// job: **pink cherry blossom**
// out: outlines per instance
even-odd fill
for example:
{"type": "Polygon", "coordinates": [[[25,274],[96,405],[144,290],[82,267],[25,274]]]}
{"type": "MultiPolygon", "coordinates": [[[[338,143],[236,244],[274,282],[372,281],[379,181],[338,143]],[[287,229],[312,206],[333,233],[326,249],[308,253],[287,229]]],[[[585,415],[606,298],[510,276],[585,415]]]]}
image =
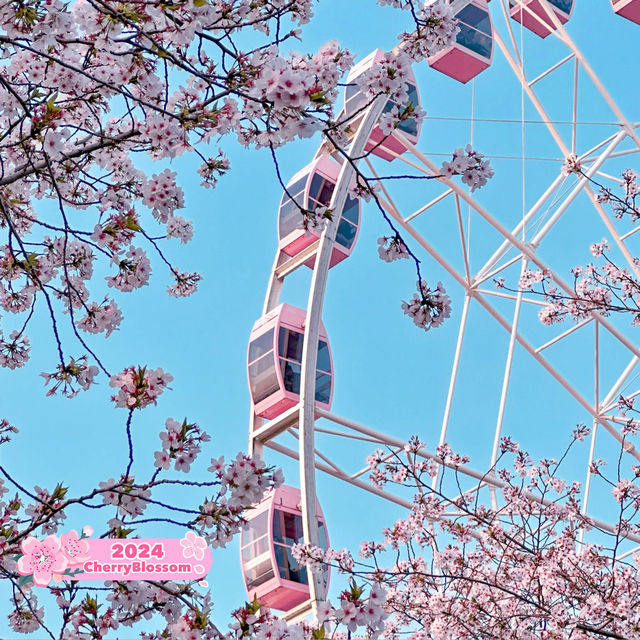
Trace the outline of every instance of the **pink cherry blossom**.
{"type": "Polygon", "coordinates": [[[129,367],[122,372],[111,377],[110,382],[111,387],[118,389],[118,393],[112,399],[118,407],[133,409],[140,409],[157,402],[157,398],[168,388],[168,384],[173,380],[173,376],[159,368],[154,370],[143,367],[129,367]]]}
{"type": "Polygon", "coordinates": [[[68,565],[72,566],[81,564],[90,558],[89,553],[89,542],[85,539],[79,539],[77,532],[78,531],[72,530],[68,533],[60,535],[61,550],[67,559],[68,565]]]}
{"type": "Polygon", "coordinates": [[[378,252],[381,259],[386,262],[390,262],[401,259],[409,258],[409,254],[406,246],[400,236],[396,235],[391,237],[382,237],[378,238],[378,252]]]}
{"type": "Polygon", "coordinates": [[[435,289],[428,288],[426,281],[422,280],[417,283],[417,293],[413,295],[409,302],[402,302],[402,308],[405,314],[410,316],[413,320],[415,325],[426,330],[439,327],[450,315],[451,311],[450,299],[445,290],[442,283],[438,283],[435,289]]]}
{"type": "Polygon", "coordinates": [[[20,547],[24,555],[18,560],[17,571],[24,576],[33,575],[33,583],[38,586],[47,586],[51,580],[54,573],[61,573],[68,567],[68,558],[62,550],[60,538],[54,535],[50,535],[41,542],[36,537],[29,536],[23,540],[20,547]]]}
{"type": "Polygon", "coordinates": [[[466,184],[470,187],[472,192],[488,183],[486,182],[495,174],[488,161],[483,159],[484,156],[476,151],[468,144],[464,150],[460,148],[455,150],[451,161],[442,163],[441,172],[445,177],[449,177],[453,175],[462,175],[462,182],[466,184]]]}

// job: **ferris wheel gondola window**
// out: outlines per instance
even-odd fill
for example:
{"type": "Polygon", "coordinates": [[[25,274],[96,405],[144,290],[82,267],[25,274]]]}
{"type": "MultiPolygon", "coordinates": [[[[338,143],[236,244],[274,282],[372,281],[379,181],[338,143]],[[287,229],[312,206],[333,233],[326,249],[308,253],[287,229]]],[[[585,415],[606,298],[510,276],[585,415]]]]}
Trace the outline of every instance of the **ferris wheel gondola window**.
{"type": "Polygon", "coordinates": [[[451,4],[453,9],[457,11],[456,16],[458,20],[459,30],[455,43],[428,58],[428,62],[431,67],[450,77],[464,84],[489,67],[491,63],[493,52],[493,46],[492,27],[487,0],[454,0],[451,4]]]}
{"type": "MultiPolygon", "coordinates": [[[[312,213],[320,207],[329,207],[342,165],[328,155],[320,157],[305,167],[292,178],[281,200],[278,222],[279,248],[285,255],[294,257],[318,240],[322,231],[321,226],[315,227],[310,223],[307,230],[303,229],[301,209],[312,213]]],[[[350,255],[358,235],[361,209],[360,199],[349,195],[341,212],[337,233],[330,261],[330,267],[335,265],[350,255]]],[[[304,264],[313,269],[316,256],[311,256],[304,264]]]]}
{"type": "MultiPolygon", "coordinates": [[[[557,28],[550,18],[540,0],[509,0],[510,10],[510,14],[513,19],[519,22],[525,27],[544,39],[546,37],[557,28]]],[[[559,22],[563,24],[569,20],[574,6],[574,0],[546,0],[559,22]]]]}
{"type": "Polygon", "coordinates": [[[306,208],[304,200],[304,192],[307,181],[303,178],[287,186],[287,191],[283,195],[279,212],[279,231],[281,236],[285,236],[300,228],[301,215],[300,208],[306,208]]]}
{"type": "MultiPolygon", "coordinates": [[[[360,89],[358,81],[359,77],[366,73],[376,64],[384,60],[388,53],[380,49],[376,49],[352,68],[346,80],[344,109],[338,118],[339,122],[349,118],[352,131],[356,131],[371,101],[370,98],[360,89]]],[[[391,135],[384,135],[379,127],[374,127],[365,146],[365,150],[381,158],[390,161],[407,150],[407,146],[391,135]]],[[[404,110],[409,103],[415,110],[421,106],[415,75],[409,70],[406,80],[408,99],[405,103],[399,104],[392,99],[387,100],[382,113],[391,111],[395,107],[404,110]]],[[[411,144],[416,144],[419,137],[421,125],[413,116],[399,122],[398,128],[405,136],[411,144]]]]}
{"type": "MultiPolygon", "coordinates": [[[[300,489],[284,485],[266,495],[263,500],[247,513],[247,522],[242,527],[240,545],[244,580],[250,600],[256,599],[265,606],[281,610],[288,610],[300,604],[309,598],[308,578],[306,568],[298,564],[292,553],[292,545],[304,542],[300,489]]],[[[328,549],[328,538],[324,518],[319,504],[316,501],[317,524],[320,547],[328,549]]],[[[325,587],[328,583],[329,573],[327,569],[323,573],[325,587]]]]}
{"type": "MultiPolygon", "coordinates": [[[[286,304],[281,305],[255,323],[251,333],[248,350],[248,375],[250,392],[256,416],[272,419],[297,403],[300,398],[305,311],[286,304]]],[[[321,325],[318,347],[315,399],[319,406],[326,409],[330,408],[333,386],[332,360],[326,333],[321,325]]]]}
{"type": "MultiPolygon", "coordinates": [[[[300,394],[300,387],[303,334],[291,329],[280,327],[279,336],[279,345],[280,363],[285,389],[290,392],[300,394]]],[[[328,345],[324,340],[319,340],[318,347],[318,355],[316,377],[316,388],[315,399],[319,402],[328,403],[331,393],[331,365],[328,345]]]]}
{"type": "Polygon", "coordinates": [[[248,589],[253,589],[273,578],[274,574],[269,542],[268,511],[262,511],[244,525],[242,531],[243,541],[241,547],[241,555],[245,573],[246,584],[248,589]]]}
{"type": "Polygon", "coordinates": [[[456,15],[459,21],[460,31],[457,36],[457,42],[463,46],[465,46],[479,55],[486,57],[490,57],[492,48],[492,37],[491,24],[488,12],[473,4],[469,4],[456,15]]]}

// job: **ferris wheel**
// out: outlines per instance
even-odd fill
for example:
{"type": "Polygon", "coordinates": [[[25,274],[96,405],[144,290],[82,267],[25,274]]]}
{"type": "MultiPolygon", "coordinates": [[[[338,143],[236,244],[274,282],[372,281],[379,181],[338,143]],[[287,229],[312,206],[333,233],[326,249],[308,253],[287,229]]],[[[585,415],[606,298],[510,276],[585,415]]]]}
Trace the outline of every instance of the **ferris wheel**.
{"type": "MultiPolygon", "coordinates": [[[[521,118],[469,118],[476,130],[499,122],[520,127],[509,139],[512,152],[495,152],[485,140],[481,148],[495,163],[511,161],[504,188],[494,187],[491,195],[470,191],[441,172],[438,158],[421,148],[421,127],[409,118],[386,138],[378,126],[382,114],[396,106],[385,95],[368,104],[354,81],[386,53],[377,49],[353,67],[347,82],[343,113],[354,131],[347,154],[353,159],[371,151],[358,165],[380,184],[379,201],[385,213],[429,270],[430,278],[444,279],[458,311],[448,322],[457,324],[440,403],[422,402],[433,407],[431,432],[420,434],[429,445],[419,455],[434,459],[438,444],[469,438],[469,420],[458,420],[461,405],[475,416],[473,440],[489,465],[495,462],[509,414],[516,409],[529,431],[536,425],[532,439],[554,454],[558,426],[536,423],[536,410],[551,412],[569,404],[580,420],[592,426],[591,442],[577,472],[584,485],[582,510],[594,517],[590,464],[624,440],[620,429],[626,421],[615,414],[618,397],[640,395],[640,349],[627,322],[593,313],[578,323],[542,327],[538,319],[542,299],[519,289],[520,275],[528,268],[544,270],[558,289],[570,296],[573,290],[567,276],[571,265],[589,260],[584,247],[605,234],[619,263],[640,278],[634,230],[621,231],[600,202],[594,182],[618,189],[620,170],[640,152],[639,122],[629,121],[569,33],[574,0],[492,0],[449,0],[461,27],[454,44],[428,59],[429,66],[455,82],[469,83],[499,60],[519,92],[521,118]],[[525,412],[513,407],[522,397],[510,392],[525,380],[547,398],[534,400],[525,412]],[[396,189],[400,181],[384,181],[390,167],[415,178],[428,177],[418,189],[396,189]],[[475,364],[481,371],[470,377],[462,365],[470,348],[475,356],[490,352],[491,364],[475,364]],[[564,175],[561,161],[573,154],[579,159],[584,176],[564,175]],[[552,97],[560,86],[569,94],[561,113],[552,97]],[[589,118],[594,95],[599,98],[598,121],[589,118]],[[535,175],[530,166],[546,159],[555,160],[535,175]],[[521,183],[522,199],[513,198],[514,180],[521,183]],[[537,132],[525,147],[525,133],[533,126],[537,132]],[[493,280],[501,278],[512,287],[495,288],[493,280]],[[473,329],[479,313],[483,313],[482,330],[473,329]],[[579,227],[569,235],[567,224],[579,227]]],[[[303,541],[318,545],[328,544],[327,523],[316,497],[316,470],[398,505],[411,506],[404,496],[368,483],[360,454],[352,466],[334,453],[355,445],[401,452],[406,440],[381,425],[371,426],[332,411],[334,371],[330,326],[324,327],[322,314],[329,270],[349,258],[359,236],[364,203],[351,194],[357,162],[350,162],[323,142],[313,159],[288,181],[277,211],[278,243],[261,314],[251,332],[248,349],[248,375],[252,402],[249,427],[249,453],[263,457],[268,449],[298,461],[300,488],[282,487],[255,508],[241,537],[241,560],[248,594],[292,620],[307,614],[326,596],[328,576],[298,568],[291,554],[292,543],[303,541]],[[307,306],[305,310],[286,303],[285,281],[294,271],[311,269],[307,306]],[[324,228],[299,229],[300,209],[311,210],[326,206],[335,213],[324,228]]],[[[485,490],[494,498],[503,483],[483,467],[458,467],[475,491],[485,490]]],[[[640,0],[611,0],[611,13],[640,24],[640,0]]],[[[414,75],[407,77],[409,99],[414,106],[426,101],[414,75]]],[[[626,457],[640,462],[640,453],[630,441],[624,441],[626,457]]],[[[605,516],[593,519],[603,530],[613,530],[605,516]]]]}

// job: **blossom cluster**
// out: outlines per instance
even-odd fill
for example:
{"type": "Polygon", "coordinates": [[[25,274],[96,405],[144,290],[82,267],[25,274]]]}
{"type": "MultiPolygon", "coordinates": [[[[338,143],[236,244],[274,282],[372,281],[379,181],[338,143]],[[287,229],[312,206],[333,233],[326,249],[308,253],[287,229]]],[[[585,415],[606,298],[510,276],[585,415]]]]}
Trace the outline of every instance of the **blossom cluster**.
{"type": "Polygon", "coordinates": [[[356,81],[358,88],[364,97],[371,99],[385,93],[397,105],[405,105],[409,99],[408,88],[408,81],[411,76],[411,59],[402,52],[390,52],[385,54],[368,68],[357,76],[356,81]]]}
{"type": "Polygon", "coordinates": [[[628,169],[622,172],[622,188],[625,194],[621,197],[614,193],[612,190],[601,185],[599,191],[597,198],[600,203],[610,204],[613,208],[614,216],[618,218],[623,218],[627,214],[633,222],[637,222],[640,218],[639,197],[640,199],[640,184],[637,179],[638,177],[637,173],[632,169],[628,169]]]}
{"type": "MultiPolygon", "coordinates": [[[[144,486],[136,485],[134,476],[128,476],[122,475],[118,482],[111,478],[98,484],[102,498],[102,503],[116,506],[120,516],[138,516],[143,514],[149,503],[149,499],[151,496],[151,491],[148,486],[144,486]]],[[[110,521],[112,527],[121,525],[123,521],[110,521]]]]}
{"type": "Polygon", "coordinates": [[[77,359],[72,358],[66,363],[59,364],[55,372],[49,373],[40,373],[45,381],[45,385],[52,384],[47,391],[48,396],[54,395],[57,391],[61,389],[63,395],[69,398],[75,397],[81,389],[86,390],[93,384],[95,378],[98,373],[98,368],[94,365],[89,365],[85,355],[77,359]]]}
{"type": "Polygon", "coordinates": [[[426,281],[421,280],[417,282],[417,291],[408,302],[403,301],[401,307],[405,314],[411,317],[415,325],[425,330],[438,327],[450,316],[451,310],[451,303],[449,298],[443,285],[439,282],[433,290],[429,288],[426,281]]]}
{"type": "Polygon", "coordinates": [[[201,443],[209,441],[211,437],[195,423],[190,423],[185,419],[180,423],[168,417],[164,425],[166,430],[160,433],[160,437],[162,444],[162,450],[154,452],[156,467],[168,470],[173,459],[174,469],[178,471],[189,472],[191,465],[201,450],[201,443]]]}
{"type": "MultiPolygon", "coordinates": [[[[443,49],[453,44],[460,29],[453,7],[447,2],[443,0],[426,0],[417,12],[416,19],[416,31],[402,33],[400,37],[402,49],[415,61],[419,61],[434,55],[443,49]]],[[[395,6],[404,5],[400,8],[413,7],[413,3],[401,3],[394,0],[385,0],[380,4],[391,4],[395,6]]]]}
{"type": "Polygon", "coordinates": [[[378,252],[381,259],[386,262],[390,262],[401,259],[409,258],[409,252],[404,242],[400,236],[396,234],[395,236],[387,237],[381,237],[377,239],[378,247],[378,252]]]}
{"type": "Polygon", "coordinates": [[[473,149],[471,145],[467,145],[465,149],[459,148],[454,151],[452,160],[443,162],[441,169],[441,173],[446,177],[450,177],[453,175],[462,175],[462,182],[469,186],[472,192],[488,183],[486,182],[495,174],[488,160],[483,160],[484,156],[473,149]]]}
{"type": "MultiPolygon", "coordinates": [[[[602,259],[603,265],[590,264],[575,267],[571,270],[574,280],[572,293],[563,291],[556,286],[548,272],[534,269],[526,269],[520,279],[519,285],[522,290],[532,291],[542,296],[546,303],[538,313],[541,322],[548,325],[562,322],[565,317],[570,317],[575,321],[580,321],[588,317],[594,312],[609,315],[615,311],[631,313],[633,326],[640,324],[640,311],[637,301],[640,294],[640,283],[634,274],[627,269],[616,265],[607,255],[609,247],[604,239],[591,245],[590,249],[593,256],[602,259]]],[[[501,281],[498,286],[504,286],[501,281]]]]}
{"type": "Polygon", "coordinates": [[[118,389],[117,395],[112,396],[112,400],[118,407],[130,409],[141,409],[151,404],[156,404],[159,396],[168,388],[168,384],[173,380],[173,376],[160,368],[156,369],[149,369],[145,367],[132,367],[127,368],[120,373],[112,376],[109,383],[111,387],[118,389]]]}
{"type": "MultiPolygon", "coordinates": [[[[263,640],[303,640],[311,638],[325,637],[323,632],[330,628],[345,628],[345,632],[337,632],[336,637],[342,637],[346,633],[348,637],[359,629],[373,640],[377,639],[385,629],[385,621],[388,616],[385,606],[386,594],[384,589],[378,585],[371,586],[368,593],[365,588],[357,585],[355,581],[351,581],[350,587],[341,592],[338,605],[334,607],[329,601],[318,603],[317,617],[312,623],[300,624],[288,623],[284,620],[276,618],[258,603],[249,603],[232,613],[235,620],[230,626],[232,638],[247,637],[263,640]]],[[[185,639],[190,636],[177,636],[185,639]]]]}
{"type": "Polygon", "coordinates": [[[22,335],[17,331],[12,331],[7,341],[0,330],[0,366],[11,369],[15,369],[23,366],[27,361],[29,356],[30,346],[29,337],[22,335]]]}

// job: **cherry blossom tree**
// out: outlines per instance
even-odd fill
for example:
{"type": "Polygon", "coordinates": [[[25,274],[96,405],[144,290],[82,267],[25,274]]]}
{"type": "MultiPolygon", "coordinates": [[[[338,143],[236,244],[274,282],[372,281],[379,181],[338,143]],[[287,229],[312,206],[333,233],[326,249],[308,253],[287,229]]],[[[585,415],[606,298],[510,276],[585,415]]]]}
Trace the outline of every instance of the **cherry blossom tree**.
{"type": "MultiPolygon", "coordinates": [[[[123,3],[106,0],[81,0],[68,4],[39,0],[17,0],[2,4],[0,42],[6,63],[0,68],[2,135],[0,139],[0,225],[5,235],[0,250],[0,307],[17,322],[1,328],[0,365],[14,370],[26,364],[31,346],[28,335],[29,324],[41,313],[49,318],[57,362],[49,391],[73,394],[92,385],[100,371],[108,373],[87,333],[110,335],[123,321],[118,296],[146,286],[151,275],[150,254],[156,254],[173,281],[166,287],[170,296],[189,296],[196,290],[202,274],[175,267],[164,248],[170,238],[187,244],[193,236],[192,223],[177,213],[186,203],[177,173],[166,168],[148,176],[135,160],[141,154],[155,161],[167,161],[189,152],[199,157],[202,186],[210,189],[229,169],[229,159],[219,145],[231,134],[248,147],[276,149],[287,142],[321,132],[341,150],[348,142],[347,123],[338,120],[334,107],[342,75],[351,65],[354,57],[332,40],[313,54],[283,53],[313,16],[312,0],[207,1],[187,0],[174,3],[123,3]],[[93,277],[100,260],[111,266],[105,287],[93,277]],[[61,322],[68,323],[76,341],[72,347],[63,344],[61,322]],[[236,44],[249,31],[256,46],[245,51],[236,44]]],[[[380,2],[408,11],[414,28],[400,35],[400,45],[363,79],[370,102],[383,94],[407,100],[402,69],[451,43],[458,29],[447,2],[409,2],[380,2]]],[[[483,185],[492,172],[474,151],[458,152],[442,171],[458,174],[473,188],[483,185]]],[[[389,135],[402,120],[424,116],[409,102],[385,115],[381,124],[389,135]]],[[[301,211],[301,224],[305,224],[310,212],[301,211]]]]}
{"type": "MultiPolygon", "coordinates": [[[[482,498],[478,489],[451,491],[462,486],[462,467],[469,461],[443,444],[434,459],[423,456],[423,444],[416,437],[406,445],[404,455],[380,450],[369,457],[372,481],[379,486],[393,484],[412,489],[414,496],[409,514],[383,530],[381,539],[363,542],[357,560],[349,552],[298,545],[293,554],[317,570],[328,563],[351,579],[350,587],[341,595],[339,604],[321,609],[326,630],[362,627],[369,635],[396,638],[407,636],[421,640],[607,638],[626,639],[637,638],[640,632],[640,583],[638,569],[640,553],[622,554],[630,538],[638,541],[640,498],[638,467],[622,463],[626,440],[623,440],[618,468],[607,476],[601,460],[594,461],[591,471],[597,479],[609,486],[618,513],[614,528],[606,529],[581,511],[579,483],[562,480],[560,470],[564,458],[590,431],[583,425],[578,425],[567,450],[560,458],[535,461],[507,437],[502,440],[499,459],[482,480],[494,491],[493,501],[482,498]]],[[[625,431],[625,439],[638,431],[630,421],[625,431]]]]}

